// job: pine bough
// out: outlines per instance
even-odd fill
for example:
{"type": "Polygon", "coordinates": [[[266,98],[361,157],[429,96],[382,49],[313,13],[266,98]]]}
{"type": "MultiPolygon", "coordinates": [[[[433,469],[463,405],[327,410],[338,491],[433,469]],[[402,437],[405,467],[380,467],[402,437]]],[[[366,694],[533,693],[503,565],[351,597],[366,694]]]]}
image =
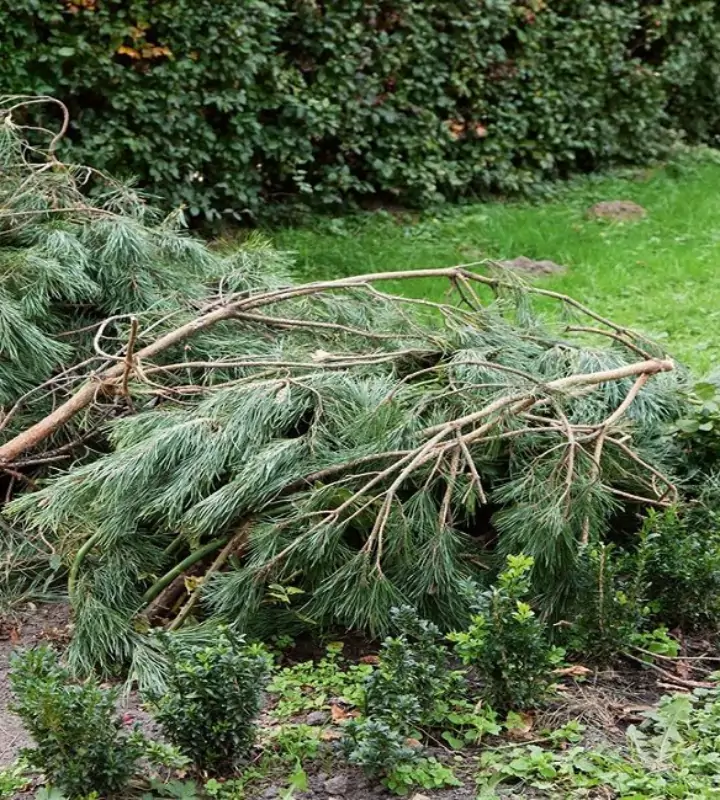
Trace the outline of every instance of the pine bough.
{"type": "Polygon", "coordinates": [[[5,509],[15,535],[6,534],[6,549],[29,547],[65,575],[76,621],[70,660],[80,670],[129,668],[139,679],[152,682],[158,654],[148,633],[158,623],[199,636],[218,618],[252,634],[287,625],[336,626],[384,632],[392,607],[408,603],[447,628],[467,618],[467,587],[492,571],[500,556],[521,551],[534,558],[534,587],[547,614],[559,614],[575,601],[577,557],[587,543],[607,538],[621,512],[675,503],[678,491],[666,471],[672,452],[662,428],[680,410],[682,375],[655,345],[560,294],[526,286],[489,264],[370,275],[296,285],[283,274],[283,258],[256,241],[227,257],[185,236],[175,223],[156,219],[141,198],[123,188],[91,205],[77,188],[82,172],[23,149],[9,114],[1,131],[6,169],[0,183],[0,260],[14,266],[0,274],[0,311],[16,309],[17,322],[0,324],[1,466],[14,482],[51,465],[55,471],[39,490],[21,494],[5,509]],[[408,298],[386,288],[407,279],[446,283],[449,292],[445,303],[408,298]],[[65,305],[86,299],[81,330],[66,349],[60,328],[74,314],[65,305]],[[23,303],[19,273],[45,281],[43,295],[23,303]],[[21,339],[27,324],[35,339],[21,339]],[[34,396],[46,402],[29,411],[34,396]]]}

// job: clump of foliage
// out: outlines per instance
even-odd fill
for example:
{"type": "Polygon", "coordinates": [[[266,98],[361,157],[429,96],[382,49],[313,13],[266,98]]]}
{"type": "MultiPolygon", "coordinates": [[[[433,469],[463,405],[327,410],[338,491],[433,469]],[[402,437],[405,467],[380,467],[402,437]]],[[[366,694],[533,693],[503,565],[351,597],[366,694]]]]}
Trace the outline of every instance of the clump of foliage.
{"type": "Polygon", "coordinates": [[[666,635],[669,628],[679,628],[687,632],[715,627],[720,609],[720,542],[714,508],[717,504],[715,483],[712,479],[694,502],[662,511],[650,509],[640,531],[635,534],[632,549],[624,550],[613,544],[598,543],[585,551],[579,561],[580,586],[577,605],[569,615],[567,643],[571,649],[598,664],[606,664],[619,654],[635,646],[672,656],[677,643],[666,635]]]}
{"type": "Polygon", "coordinates": [[[104,794],[123,790],[135,771],[136,763],[143,751],[142,740],[123,729],[123,723],[116,710],[116,691],[100,688],[92,678],[80,683],[73,683],[69,671],[60,665],[53,651],[46,646],[11,656],[10,684],[16,699],[10,708],[21,717],[36,746],[23,752],[29,764],[43,772],[53,784],[72,796],[87,795],[94,791],[104,794]]]}
{"type": "Polygon", "coordinates": [[[356,706],[360,704],[364,695],[365,680],[373,673],[373,666],[363,663],[356,664],[346,661],[342,655],[342,642],[329,645],[324,656],[317,661],[305,661],[275,671],[267,688],[268,695],[275,697],[271,714],[278,719],[287,719],[303,712],[318,711],[326,706],[329,699],[335,697],[356,706]]]}
{"type": "Polygon", "coordinates": [[[671,430],[682,444],[685,453],[685,457],[695,469],[701,473],[712,469],[720,453],[720,376],[713,374],[706,380],[694,383],[688,392],[688,403],[685,414],[673,422],[671,430]]]}
{"type": "Polygon", "coordinates": [[[559,746],[555,750],[534,745],[487,751],[482,754],[478,784],[482,796],[510,786],[521,791],[526,788],[541,797],[584,796],[589,792],[648,800],[661,797],[713,797],[717,792],[717,738],[720,727],[720,693],[716,690],[696,690],[692,695],[682,694],[664,697],[656,708],[646,713],[644,723],[628,728],[626,748],[589,748],[580,744],[576,733],[569,737],[555,735],[548,737],[548,744],[559,746]]]}
{"type": "Polygon", "coordinates": [[[563,652],[550,644],[547,627],[537,616],[527,601],[530,590],[529,574],[533,564],[532,558],[520,555],[508,557],[506,569],[499,575],[497,584],[488,590],[477,595],[474,601],[474,613],[469,628],[451,635],[458,654],[465,664],[474,666],[484,684],[485,696],[492,706],[499,709],[521,709],[533,707],[545,701],[552,678],[552,671],[562,660],[563,652]]]}
{"type": "Polygon", "coordinates": [[[28,788],[31,782],[29,775],[29,765],[23,757],[10,764],[0,768],[0,798],[3,800],[12,800],[18,796],[21,792],[28,788]]]}
{"type": "Polygon", "coordinates": [[[263,686],[267,671],[267,657],[256,648],[247,647],[241,638],[225,630],[217,632],[214,643],[206,646],[196,645],[168,635],[161,637],[167,657],[166,685],[162,692],[148,694],[155,718],[161,726],[165,736],[200,769],[217,774],[231,770],[240,759],[247,756],[255,740],[256,733],[255,722],[261,708],[263,686]]]}
{"type": "MultiPolygon", "coordinates": [[[[19,124],[24,109],[42,104],[58,105],[49,98],[0,97],[0,102],[0,377],[0,446],[45,417],[95,375],[155,338],[159,332],[197,315],[197,304],[207,296],[207,283],[225,275],[227,285],[237,287],[259,267],[279,268],[283,259],[258,240],[231,257],[216,253],[188,234],[181,213],[163,215],[131,186],[86,167],[61,163],[55,154],[60,135],[32,130],[34,145],[22,137],[30,133],[19,124]],[[96,188],[92,202],[83,193],[89,182],[96,188]]],[[[158,402],[149,395],[131,397],[121,380],[113,385],[96,381],[93,402],[81,420],[50,428],[43,453],[22,452],[14,460],[14,469],[6,473],[6,496],[33,483],[38,471],[92,458],[103,448],[103,423],[158,402]]],[[[48,563],[48,549],[41,539],[3,524],[3,542],[7,568],[0,579],[0,606],[49,589],[48,573],[38,574],[48,563]]],[[[52,572],[60,575],[67,563],[60,554],[51,554],[52,572]]]]}
{"type": "Polygon", "coordinates": [[[449,670],[447,649],[444,644],[444,637],[436,625],[420,618],[416,611],[407,605],[392,611],[391,622],[398,635],[386,639],[381,648],[379,665],[366,680],[364,707],[366,716],[382,720],[409,735],[421,727],[431,725],[451,698],[462,696],[464,688],[463,674],[449,670]]]}
{"type": "Polygon", "coordinates": [[[349,721],[345,726],[343,747],[350,763],[362,766],[369,775],[382,776],[393,790],[403,794],[413,785],[434,788],[454,784],[453,772],[435,760],[422,757],[419,741],[413,742],[423,728],[431,727],[438,721],[454,697],[462,696],[463,679],[460,673],[450,671],[442,634],[436,626],[420,618],[413,608],[405,606],[392,610],[392,622],[399,635],[386,639],[382,646],[378,666],[365,681],[364,719],[349,721]]]}
{"type": "MultiPolygon", "coordinates": [[[[103,2],[42,0],[29,4],[1,0],[0,39],[6,44],[0,79],[5,92],[51,93],[64,101],[75,117],[64,147],[73,159],[106,171],[136,175],[147,190],[208,219],[247,218],[288,197],[324,208],[351,199],[381,196],[419,205],[494,190],[509,192],[535,188],[545,180],[618,162],[640,162],[660,156],[672,141],[675,128],[694,140],[714,141],[720,129],[717,98],[720,28],[716,5],[705,1],[648,3],[637,0],[562,3],[539,0],[437,0],[347,1],[324,4],[302,0],[200,0],[103,2]]],[[[47,113],[25,115],[34,123],[45,123],[47,113]]]]}
{"type": "Polygon", "coordinates": [[[662,513],[651,511],[640,535],[639,556],[643,561],[646,584],[646,596],[652,617],[659,622],[688,631],[716,626],[720,609],[720,529],[712,505],[716,500],[716,489],[709,485],[699,503],[685,510],[671,509],[662,513]]]}
{"type": "Polygon", "coordinates": [[[610,663],[617,655],[631,646],[649,616],[649,611],[644,601],[646,588],[645,564],[648,554],[642,543],[637,552],[631,555],[624,553],[612,544],[599,543],[586,549],[579,562],[580,586],[577,605],[569,616],[568,647],[594,664],[603,665],[610,663]]]}

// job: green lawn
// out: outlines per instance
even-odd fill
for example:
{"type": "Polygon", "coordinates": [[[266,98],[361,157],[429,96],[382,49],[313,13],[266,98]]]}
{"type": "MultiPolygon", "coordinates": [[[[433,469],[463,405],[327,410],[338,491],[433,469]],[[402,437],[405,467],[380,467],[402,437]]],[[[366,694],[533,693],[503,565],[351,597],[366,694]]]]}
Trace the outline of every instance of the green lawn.
{"type": "MultiPolygon", "coordinates": [[[[558,190],[556,199],[541,203],[492,203],[450,208],[440,214],[415,216],[376,213],[331,220],[322,218],[311,226],[274,231],[273,238],[278,247],[296,252],[298,278],[336,277],[364,272],[453,265],[488,258],[513,258],[521,255],[537,259],[549,259],[568,267],[566,274],[539,279],[542,285],[569,294],[624,325],[631,325],[667,342],[670,353],[704,371],[720,359],[720,163],[705,162],[638,172],[628,177],[606,177],[585,179],[558,190]],[[649,211],[645,220],[624,223],[592,221],[584,216],[587,208],[599,200],[633,200],[649,211]]],[[[425,283],[403,286],[403,290],[419,297],[434,290],[425,283]]]]}

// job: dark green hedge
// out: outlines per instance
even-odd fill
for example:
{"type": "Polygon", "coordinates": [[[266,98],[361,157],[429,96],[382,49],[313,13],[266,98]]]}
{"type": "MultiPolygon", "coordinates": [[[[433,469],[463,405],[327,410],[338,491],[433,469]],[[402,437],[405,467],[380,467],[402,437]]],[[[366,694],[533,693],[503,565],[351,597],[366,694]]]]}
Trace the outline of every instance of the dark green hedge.
{"type": "Polygon", "coordinates": [[[0,0],[0,92],[49,93],[65,101],[74,120],[65,146],[73,158],[113,172],[134,174],[148,190],[204,216],[257,214],[266,203],[298,200],[322,207],[370,196],[412,205],[477,193],[521,191],[542,181],[619,162],[642,162],[663,152],[679,128],[695,139],[711,141],[720,133],[720,3],[709,0],[349,0],[0,0]]]}

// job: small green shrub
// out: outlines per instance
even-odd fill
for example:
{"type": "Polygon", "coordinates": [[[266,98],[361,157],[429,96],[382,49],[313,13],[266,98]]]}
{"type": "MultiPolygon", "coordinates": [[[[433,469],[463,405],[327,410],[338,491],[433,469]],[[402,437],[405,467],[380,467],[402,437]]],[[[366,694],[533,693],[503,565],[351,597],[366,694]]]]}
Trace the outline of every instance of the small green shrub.
{"type": "Polygon", "coordinates": [[[568,648],[596,665],[607,665],[619,653],[627,649],[633,643],[649,612],[638,595],[644,590],[645,552],[640,550],[632,559],[610,544],[599,543],[586,549],[579,558],[577,567],[578,579],[577,602],[567,640],[568,648]]]}
{"type": "Polygon", "coordinates": [[[136,763],[143,750],[142,740],[124,731],[122,722],[116,711],[116,692],[99,687],[92,679],[76,685],[67,670],[60,665],[54,652],[47,646],[12,656],[10,680],[15,699],[11,709],[19,715],[35,742],[35,748],[27,750],[25,754],[29,763],[43,772],[50,782],[71,796],[86,795],[94,791],[103,794],[122,790],[135,770],[136,763]]]}
{"type": "Polygon", "coordinates": [[[343,749],[348,760],[352,764],[362,767],[367,774],[374,776],[386,775],[396,769],[415,764],[420,758],[418,749],[409,745],[407,737],[383,720],[369,718],[358,721],[350,720],[345,727],[343,742],[343,749]]]}
{"type": "Polygon", "coordinates": [[[382,645],[378,667],[365,681],[364,719],[346,724],[343,748],[350,762],[362,767],[370,775],[381,776],[393,791],[404,793],[412,785],[434,788],[451,784],[453,774],[440,764],[422,757],[422,748],[409,745],[410,737],[420,736],[418,729],[431,726],[446,714],[448,703],[462,692],[463,678],[460,673],[449,670],[447,649],[443,644],[443,636],[435,625],[420,618],[413,608],[405,606],[391,610],[392,625],[399,635],[388,637],[382,645]]]}
{"type": "Polygon", "coordinates": [[[525,600],[530,590],[529,574],[533,564],[533,559],[522,555],[508,556],[506,569],[500,574],[497,584],[489,590],[478,595],[475,601],[475,612],[468,630],[451,634],[458,654],[465,664],[475,667],[484,682],[484,694],[492,706],[499,709],[526,708],[538,705],[544,700],[552,680],[552,671],[562,659],[562,651],[550,644],[545,627],[525,600]]]}
{"type": "Polygon", "coordinates": [[[451,671],[448,666],[448,654],[443,635],[434,624],[420,618],[415,610],[407,605],[391,611],[392,626],[400,633],[395,637],[388,637],[382,645],[378,668],[367,678],[365,690],[365,712],[368,717],[382,720],[408,735],[418,727],[430,725],[435,721],[450,697],[462,696],[463,677],[460,673],[451,671]]]}
{"type": "Polygon", "coordinates": [[[433,758],[422,757],[422,747],[415,745],[396,729],[382,721],[374,719],[366,719],[361,721],[352,720],[347,724],[343,744],[345,753],[350,763],[362,767],[367,774],[374,777],[382,777],[384,783],[390,790],[399,795],[407,795],[412,788],[435,789],[447,786],[461,785],[450,768],[433,758]]]}
{"type": "Polygon", "coordinates": [[[216,773],[231,770],[240,759],[247,755],[255,740],[255,722],[261,707],[262,691],[267,671],[267,658],[259,650],[245,646],[243,639],[225,630],[218,632],[216,643],[211,646],[192,645],[172,636],[162,636],[168,659],[167,687],[163,693],[151,693],[148,698],[154,707],[154,714],[166,737],[201,769],[216,773]]]}
{"type": "Polygon", "coordinates": [[[650,512],[641,534],[640,554],[643,560],[647,586],[646,596],[653,618],[662,624],[687,630],[716,626],[720,613],[720,530],[713,518],[714,512],[702,503],[682,514],[675,508],[662,513],[650,512]]]}

